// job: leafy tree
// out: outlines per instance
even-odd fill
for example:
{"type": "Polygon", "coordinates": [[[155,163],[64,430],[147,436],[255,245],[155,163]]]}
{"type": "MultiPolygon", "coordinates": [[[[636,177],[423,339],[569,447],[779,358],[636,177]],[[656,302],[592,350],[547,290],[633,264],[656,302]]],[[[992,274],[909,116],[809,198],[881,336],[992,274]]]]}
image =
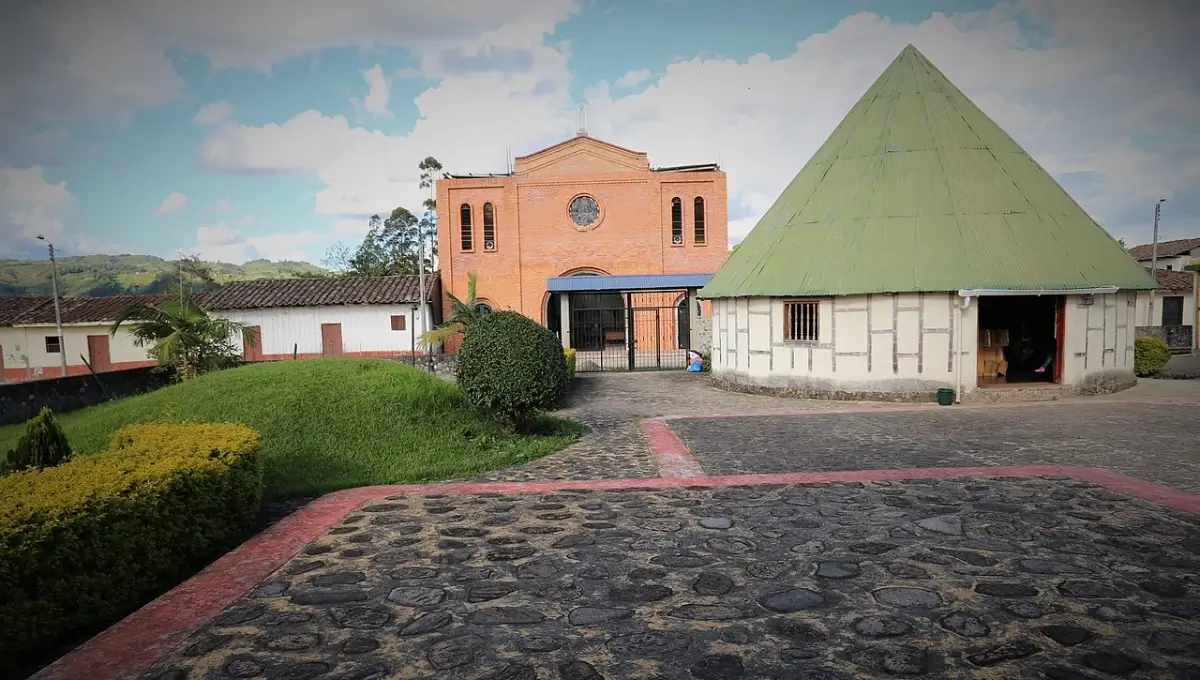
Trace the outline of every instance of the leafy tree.
{"type": "Polygon", "coordinates": [[[137,303],[123,310],[114,321],[109,332],[114,336],[122,326],[128,324],[136,346],[147,347],[160,364],[174,366],[182,379],[189,379],[205,372],[234,366],[240,359],[240,349],[233,341],[233,336],[240,335],[251,346],[257,345],[258,337],[255,329],[227,319],[211,315],[198,304],[190,293],[181,287],[172,286],[167,297],[160,303],[137,303]]]}
{"type": "Polygon", "coordinates": [[[450,304],[450,313],[442,324],[436,328],[425,332],[420,336],[419,341],[423,348],[429,348],[441,344],[460,333],[465,333],[467,329],[476,323],[486,312],[481,310],[476,294],[476,275],[468,272],[466,299],[460,299],[452,294],[446,294],[450,304]]]}
{"type": "MultiPolygon", "coordinates": [[[[424,214],[421,220],[421,233],[431,245],[431,258],[436,261],[438,251],[436,213],[436,200],[433,196],[431,190],[431,195],[423,201],[424,214]]],[[[418,168],[421,172],[419,186],[423,189],[432,190],[436,179],[435,175],[443,170],[443,166],[436,158],[428,156],[418,164],[418,168]]]]}

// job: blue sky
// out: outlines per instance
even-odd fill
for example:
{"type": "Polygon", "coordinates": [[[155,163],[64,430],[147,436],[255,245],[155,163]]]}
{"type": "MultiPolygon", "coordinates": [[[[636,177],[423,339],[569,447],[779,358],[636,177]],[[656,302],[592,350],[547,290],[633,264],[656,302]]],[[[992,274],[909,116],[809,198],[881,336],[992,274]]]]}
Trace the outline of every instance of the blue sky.
{"type": "Polygon", "coordinates": [[[1039,160],[1109,232],[1132,243],[1147,241],[1154,200],[1164,195],[1163,238],[1200,236],[1200,85],[1194,43],[1200,12],[1179,1],[1140,6],[1116,0],[1022,0],[1018,2],[862,0],[856,4],[775,0],[539,0],[382,1],[260,0],[250,8],[236,0],[184,4],[131,0],[118,11],[51,0],[22,8],[0,31],[0,218],[0,257],[41,256],[35,234],[51,235],[65,256],[95,252],[189,253],[235,263],[260,257],[319,260],[330,244],[360,240],[369,214],[420,205],[416,163],[432,154],[454,172],[502,171],[508,149],[519,156],[572,134],[576,101],[587,100],[591,134],[645,152],[659,165],[719,160],[729,174],[731,240],[742,238],[869,84],[905,44],[912,42],[1039,160]],[[1129,31],[1131,25],[1156,26],[1155,31],[1129,31]]]}

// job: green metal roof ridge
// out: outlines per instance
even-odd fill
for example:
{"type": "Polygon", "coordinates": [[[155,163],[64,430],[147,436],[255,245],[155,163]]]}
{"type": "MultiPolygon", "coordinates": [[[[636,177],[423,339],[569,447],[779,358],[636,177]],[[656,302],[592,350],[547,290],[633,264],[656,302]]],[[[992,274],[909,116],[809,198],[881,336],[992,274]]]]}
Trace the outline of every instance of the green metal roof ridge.
{"type": "Polygon", "coordinates": [[[825,296],[879,293],[954,291],[962,289],[1071,290],[1115,286],[1124,289],[1152,289],[1155,281],[1033,158],[910,43],[864,93],[700,293],[705,298],[759,296],[825,296]]]}

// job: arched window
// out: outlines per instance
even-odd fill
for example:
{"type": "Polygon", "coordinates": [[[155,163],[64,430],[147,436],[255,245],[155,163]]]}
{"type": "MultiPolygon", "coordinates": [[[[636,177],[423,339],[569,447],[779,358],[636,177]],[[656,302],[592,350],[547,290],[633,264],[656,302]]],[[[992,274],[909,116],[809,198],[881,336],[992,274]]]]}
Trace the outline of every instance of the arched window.
{"type": "Polygon", "coordinates": [[[672,245],[683,245],[683,218],[682,203],[680,197],[673,197],[671,203],[671,213],[672,245]]]}
{"type": "Polygon", "coordinates": [[[704,200],[701,196],[694,199],[694,243],[698,244],[702,244],[706,243],[705,210],[704,200]]]}
{"type": "Polygon", "coordinates": [[[470,204],[462,203],[460,210],[461,250],[465,251],[469,251],[473,250],[472,213],[470,204]]]}
{"type": "Polygon", "coordinates": [[[477,312],[482,315],[492,313],[493,309],[487,302],[480,301],[476,303],[475,308],[477,312]]]}
{"type": "Polygon", "coordinates": [[[484,204],[483,209],[483,246],[485,251],[496,251],[494,208],[493,204],[489,202],[484,204]]]}

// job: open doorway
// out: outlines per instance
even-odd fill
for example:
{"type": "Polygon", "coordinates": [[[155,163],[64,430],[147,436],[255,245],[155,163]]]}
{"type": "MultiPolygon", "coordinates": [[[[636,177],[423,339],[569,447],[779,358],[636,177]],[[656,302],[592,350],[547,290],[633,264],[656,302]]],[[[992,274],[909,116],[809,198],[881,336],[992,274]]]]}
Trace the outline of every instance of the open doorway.
{"type": "Polygon", "coordinates": [[[987,296],[979,298],[978,365],[978,387],[989,387],[1032,383],[1061,384],[1063,355],[1062,348],[1064,309],[1062,296],[987,296]]]}

